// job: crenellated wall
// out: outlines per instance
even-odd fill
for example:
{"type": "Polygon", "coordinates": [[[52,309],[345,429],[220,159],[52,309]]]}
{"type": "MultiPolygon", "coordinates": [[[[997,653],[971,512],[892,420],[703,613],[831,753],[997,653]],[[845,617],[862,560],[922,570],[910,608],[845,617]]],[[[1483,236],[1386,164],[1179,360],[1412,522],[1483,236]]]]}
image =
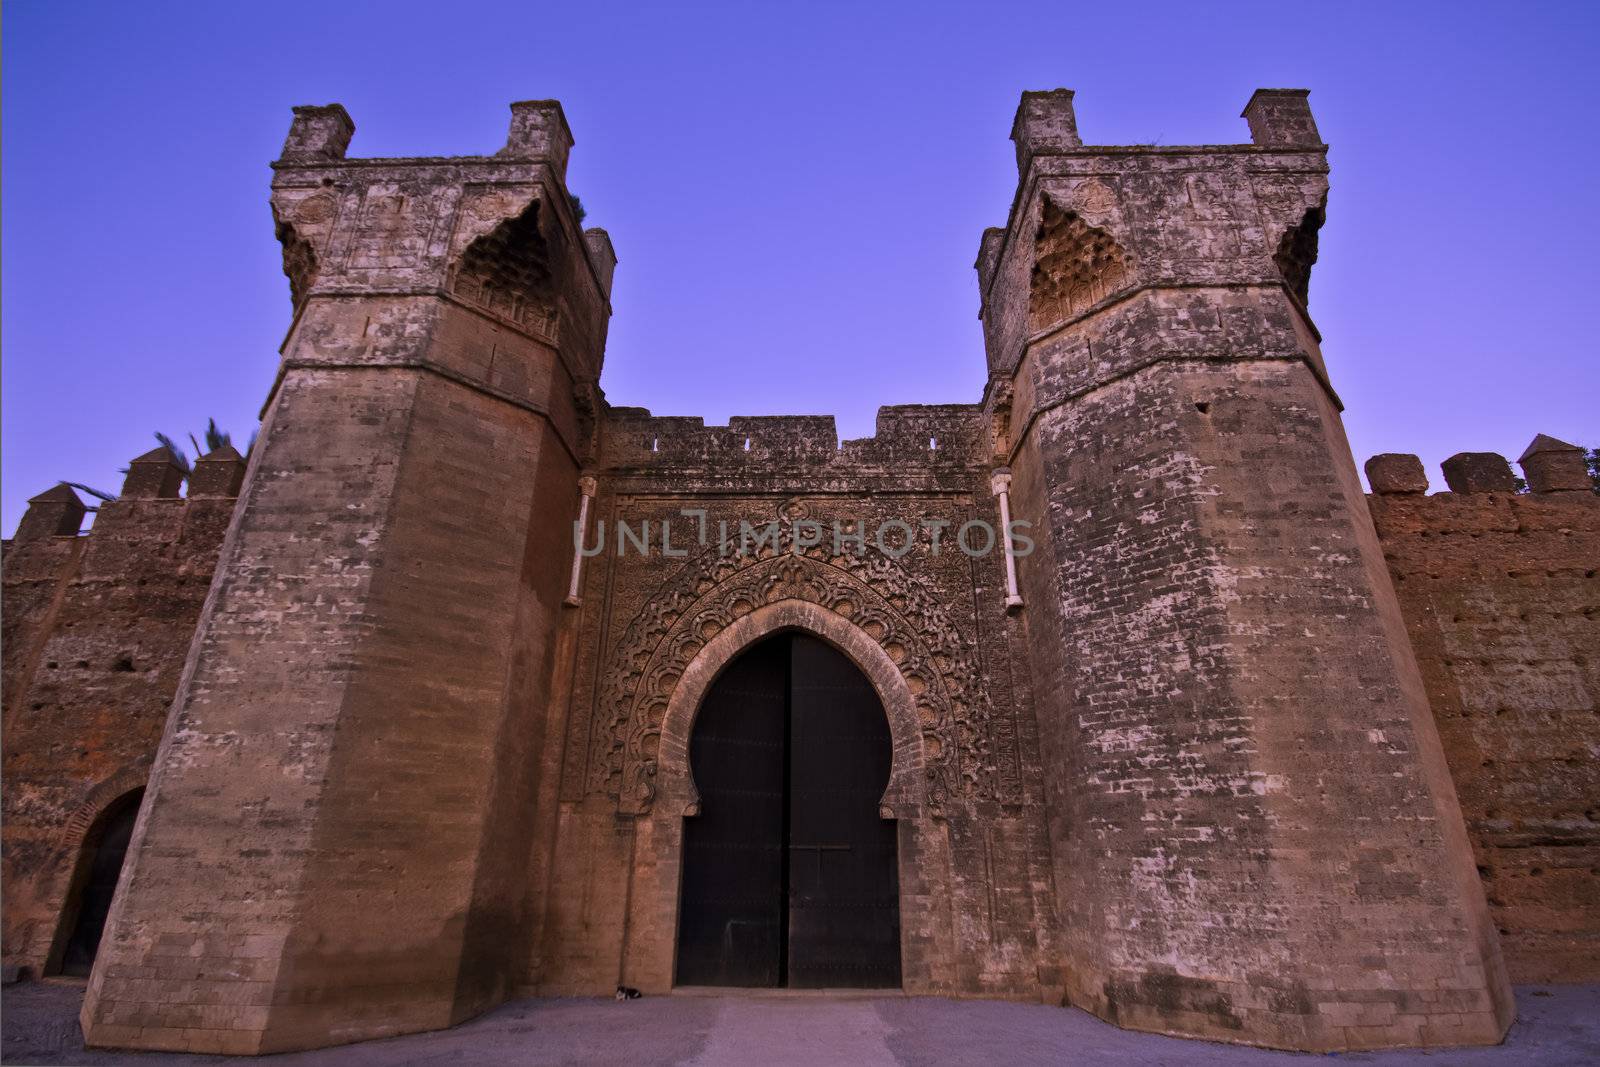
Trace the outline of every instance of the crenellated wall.
{"type": "Polygon", "coordinates": [[[178,495],[181,473],[164,447],[133,460],[119,499],[101,505],[91,532],[78,534],[85,507],[65,484],[34,498],[17,532],[4,546],[4,939],[6,963],[39,975],[53,973],[76,913],[75,883],[83,841],[99,815],[118,799],[145,784],[244,475],[244,461],[227,446],[199,460],[186,497],[178,495]]]}
{"type": "MultiPolygon", "coordinates": [[[[1587,489],[1578,451],[1541,436],[1521,461],[1533,492],[1517,493],[1505,459],[1486,452],[1453,457],[1451,491],[1427,495],[1428,477],[1414,456],[1379,455],[1368,462],[1369,506],[1401,602],[1514,981],[1594,981],[1600,952],[1600,773],[1594,751],[1600,663],[1590,654],[1600,630],[1595,563],[1600,560],[1600,497],[1587,489]]],[[[203,458],[184,497],[169,458],[158,450],[134,461],[122,497],[101,507],[92,532],[79,535],[85,507],[65,485],[35,497],[4,557],[6,962],[48,974],[71,916],[69,895],[83,837],[99,814],[146,779],[245,468],[231,451],[203,458]]],[[[704,509],[710,526],[803,515],[822,521],[883,518],[883,494],[905,492],[913,513],[954,523],[988,515],[981,435],[974,405],[885,407],[875,438],[839,443],[829,416],[736,417],[724,428],[624,407],[605,409],[598,516],[674,524],[673,547],[694,548],[698,523],[681,510],[704,509]]],[[[617,835],[616,793],[592,767],[611,749],[597,733],[603,661],[662,587],[655,564],[615,553],[614,541],[588,567],[575,634],[576,669],[560,683],[566,703],[542,779],[561,784],[559,825],[545,824],[533,861],[539,913],[521,986],[545,991],[595,991],[614,981],[628,878],[617,835]],[[616,924],[573,921],[573,908],[615,913],[616,924]]],[[[989,863],[997,839],[1017,871],[1001,879],[1029,890],[998,917],[1002,943],[961,945],[965,974],[930,967],[909,977],[924,987],[1048,997],[1053,977],[984,962],[993,948],[1032,959],[1053,904],[1037,838],[1038,764],[1027,700],[1027,659],[1017,654],[1018,625],[997,608],[1001,575],[952,552],[942,566],[912,559],[910,569],[951,604],[950,623],[974,642],[1005,765],[1009,803],[987,810],[989,863]],[[1021,827],[1013,855],[1008,849],[1004,825],[1021,827]]],[[[947,853],[929,895],[966,894],[977,911],[988,910],[970,846],[947,853]]]]}
{"type": "Polygon", "coordinates": [[[805,471],[809,478],[836,470],[842,475],[895,466],[915,475],[922,470],[961,466],[974,462],[987,424],[980,405],[890,405],[879,409],[874,437],[840,441],[833,416],[734,416],[727,426],[708,426],[698,417],[655,416],[640,408],[616,407],[607,409],[601,463],[606,468],[672,471],[684,477],[726,473],[736,478],[747,472],[805,471]]]}
{"type": "Polygon", "coordinates": [[[1514,981],[1600,981],[1600,692],[1600,496],[1591,487],[1580,450],[1541,435],[1520,460],[1531,492],[1517,493],[1506,459],[1491,453],[1463,453],[1445,462],[1449,491],[1429,495],[1422,465],[1414,456],[1384,455],[1369,460],[1370,505],[1461,803],[1483,883],[1514,981]]]}

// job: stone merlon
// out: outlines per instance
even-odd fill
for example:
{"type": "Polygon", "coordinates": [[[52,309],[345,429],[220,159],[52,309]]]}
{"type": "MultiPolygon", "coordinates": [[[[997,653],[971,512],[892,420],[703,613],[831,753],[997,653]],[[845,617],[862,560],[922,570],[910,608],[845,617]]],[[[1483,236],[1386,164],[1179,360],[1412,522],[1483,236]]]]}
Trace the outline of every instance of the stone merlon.
{"type": "Polygon", "coordinates": [[[86,511],[84,504],[71,487],[63,483],[29,499],[28,506],[15,534],[15,541],[24,542],[51,536],[72,536],[78,533],[86,511]]]}
{"type": "Polygon", "coordinates": [[[1590,491],[1592,486],[1583,449],[1579,447],[1543,434],[1538,434],[1518,460],[1530,489],[1533,493],[1573,492],[1590,491]]]}
{"type": "Polygon", "coordinates": [[[126,497],[140,497],[173,498],[178,497],[185,478],[185,470],[179,463],[176,456],[166,446],[159,446],[131,461],[124,483],[122,495],[126,497]]]}
{"type": "Polygon", "coordinates": [[[342,105],[335,103],[321,106],[306,105],[293,107],[294,117],[281,154],[281,161],[288,162],[322,163],[344,159],[356,126],[351,117],[342,105]]]}
{"type": "Polygon", "coordinates": [[[564,181],[567,162],[574,139],[560,104],[553,100],[535,100],[512,103],[510,107],[512,116],[507,143],[497,155],[504,158],[548,161],[564,181]]]}
{"type": "Polygon", "coordinates": [[[1323,144],[1308,103],[1309,89],[1257,89],[1241,114],[1250,126],[1254,145],[1264,147],[1321,148],[1323,144]]]}
{"type": "Polygon", "coordinates": [[[1077,128],[1073,102],[1074,90],[1060,88],[1047,91],[1024,91],[1014,118],[1011,137],[1015,143],[1019,172],[1025,172],[1028,161],[1035,155],[1074,150],[1083,146],[1077,128]]]}

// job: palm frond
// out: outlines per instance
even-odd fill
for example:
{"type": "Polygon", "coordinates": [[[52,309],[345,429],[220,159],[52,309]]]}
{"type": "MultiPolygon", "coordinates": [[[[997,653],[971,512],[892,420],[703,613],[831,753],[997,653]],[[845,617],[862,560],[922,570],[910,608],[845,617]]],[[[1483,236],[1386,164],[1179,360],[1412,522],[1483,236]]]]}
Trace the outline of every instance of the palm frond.
{"type": "Polygon", "coordinates": [[[223,446],[232,444],[231,436],[228,432],[220,431],[217,426],[213,417],[208,419],[208,424],[205,434],[207,454],[223,446]]]}
{"type": "Polygon", "coordinates": [[[104,502],[110,502],[118,499],[115,494],[111,494],[79,482],[65,481],[63,484],[88,494],[104,502]]]}

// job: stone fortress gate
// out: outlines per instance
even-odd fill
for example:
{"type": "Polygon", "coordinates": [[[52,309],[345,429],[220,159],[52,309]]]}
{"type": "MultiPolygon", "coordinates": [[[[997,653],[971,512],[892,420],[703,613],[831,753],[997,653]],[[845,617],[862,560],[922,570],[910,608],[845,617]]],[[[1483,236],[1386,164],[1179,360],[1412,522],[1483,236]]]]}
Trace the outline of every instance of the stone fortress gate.
{"type": "MultiPolygon", "coordinates": [[[[235,452],[205,457],[185,499],[163,449],[135,461],[126,493],[83,539],[70,490],[37,497],[7,557],[28,659],[8,660],[8,724],[8,962],[91,973],[82,1019],[91,1045],[238,1053],[301,1049],[453,1025],[513,995],[730,985],[851,986],[1074,1005],[1124,1027],[1310,1051],[1497,1042],[1514,1011],[1496,918],[1485,898],[1492,821],[1442,712],[1459,689],[1431,596],[1401,569],[1433,567],[1414,533],[1443,515],[1520,515],[1518,529],[1568,531],[1532,598],[1594,597],[1569,560],[1595,544],[1596,498],[1571,478],[1577,450],[1553,440],[1523,460],[1537,492],[1515,497],[1504,460],[1480,457],[1435,498],[1404,457],[1381,457],[1364,495],[1307,301],[1329,171],[1304,90],[1259,90],[1246,105],[1250,145],[1083,146],[1068,90],[1024,93],[1012,129],[1020,178],[1005,226],[983,233],[976,264],[989,378],[979,403],[881,408],[874,438],[839,441],[831,417],[746,417],[719,427],[606,403],[599,386],[617,259],[605,230],[582,229],[563,178],[573,137],[556,101],[514,103],[508,143],[492,156],[349,159],[353,123],[341,106],[298,107],[271,188],[294,312],[249,469],[235,452]],[[100,648],[125,648],[143,739],[103,766],[32,760],[30,723],[106,670],[100,648]],[[104,588],[167,597],[168,622],[52,630],[114,544],[124,563],[104,588]],[[128,837],[120,882],[104,877],[100,939],[71,933],[92,880],[78,850],[128,837]],[[966,550],[1009,518],[1025,525],[1030,553],[966,550]]],[[[1507,581],[1499,563],[1450,586],[1470,593],[1507,581]]],[[[1593,665],[1557,650],[1559,664],[1593,692],[1593,665]]]]}

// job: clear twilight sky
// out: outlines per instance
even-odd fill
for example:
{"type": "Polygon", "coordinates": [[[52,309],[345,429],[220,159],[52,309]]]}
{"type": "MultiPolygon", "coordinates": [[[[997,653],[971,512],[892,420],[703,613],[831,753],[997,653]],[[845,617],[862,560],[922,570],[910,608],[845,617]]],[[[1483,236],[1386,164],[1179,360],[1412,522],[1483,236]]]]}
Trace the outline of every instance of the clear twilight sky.
{"type": "Polygon", "coordinates": [[[1514,460],[1536,432],[1600,446],[1594,339],[1600,159],[1600,4],[1553,4],[899,3],[726,4],[522,3],[73,3],[9,0],[3,12],[3,531],[11,533],[29,497],[65,478],[116,491],[125,461],[153,447],[152,430],[182,438],[212,417],[242,441],[256,424],[292,309],[266,202],[270,172],[296,104],[342,102],[358,124],[351,156],[486,154],[503,145],[511,100],[558,97],[577,136],[568,181],[620,255],[603,386],[611,402],[723,422],[731,414],[836,413],[842,436],[868,436],[880,403],[978,401],[984,376],[973,263],[983,227],[1003,224],[1017,176],[1008,128],[1021,90],[1072,87],[1086,144],[1247,142],[1240,110],[1255,87],[1306,87],[1333,165],[1331,202],[1309,298],[1358,462],[1379,451],[1419,452],[1439,490],[1438,461],[1459,450],[1498,450],[1514,460]]]}

